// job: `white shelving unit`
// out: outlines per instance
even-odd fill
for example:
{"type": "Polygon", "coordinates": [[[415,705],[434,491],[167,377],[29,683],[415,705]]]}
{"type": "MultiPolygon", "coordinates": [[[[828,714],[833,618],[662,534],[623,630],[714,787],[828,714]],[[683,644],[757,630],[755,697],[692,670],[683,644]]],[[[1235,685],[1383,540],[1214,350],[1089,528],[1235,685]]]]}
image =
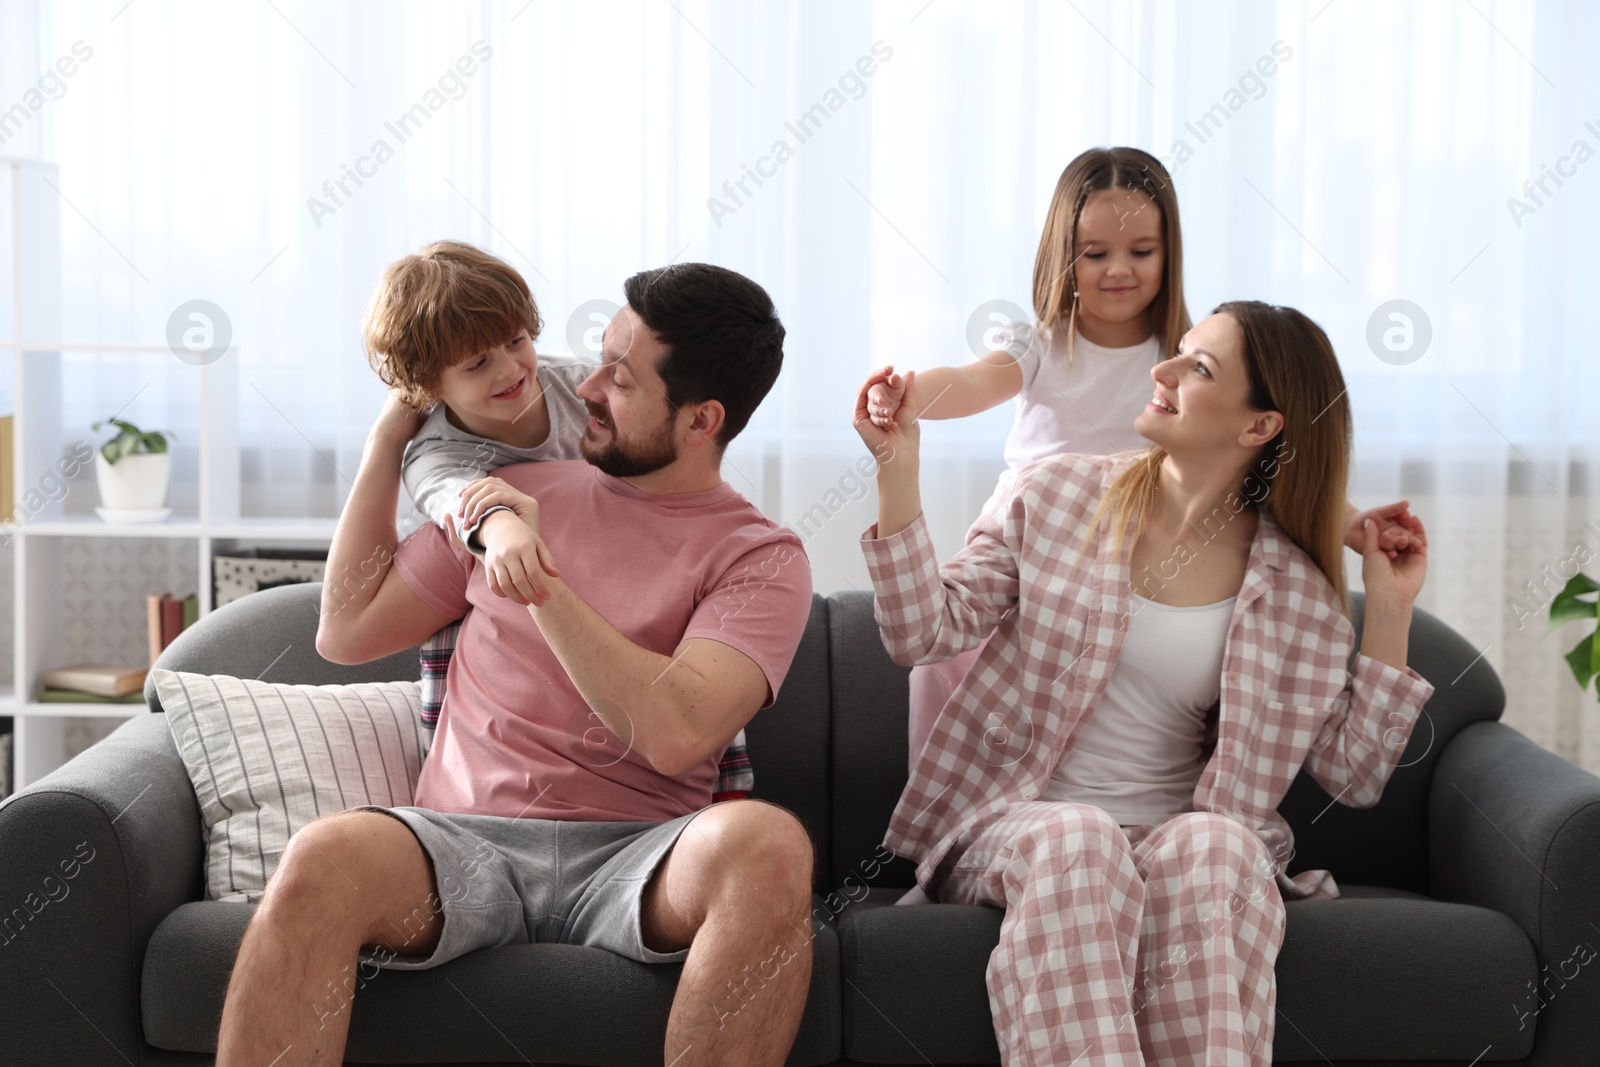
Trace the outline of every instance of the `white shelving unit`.
{"type": "Polygon", "coordinates": [[[197,590],[202,618],[212,610],[212,565],[218,542],[330,542],[337,520],[322,518],[247,518],[240,515],[240,456],[237,427],[238,393],[238,350],[234,347],[219,360],[192,369],[198,379],[200,417],[198,515],[174,516],[162,523],[109,523],[95,516],[67,515],[62,498],[46,501],[36,514],[23,506],[26,493],[66,455],[62,400],[63,352],[172,354],[166,345],[62,341],[58,173],[55,164],[0,157],[0,179],[8,181],[12,338],[0,341],[0,353],[9,353],[14,403],[14,452],[15,522],[0,524],[0,533],[13,543],[14,676],[9,686],[0,683],[0,715],[14,718],[12,790],[23,789],[65,762],[65,726],[72,717],[128,717],[149,712],[145,705],[38,703],[39,674],[56,666],[65,605],[60,594],[63,544],[70,538],[120,538],[194,539],[198,549],[197,590]]]}

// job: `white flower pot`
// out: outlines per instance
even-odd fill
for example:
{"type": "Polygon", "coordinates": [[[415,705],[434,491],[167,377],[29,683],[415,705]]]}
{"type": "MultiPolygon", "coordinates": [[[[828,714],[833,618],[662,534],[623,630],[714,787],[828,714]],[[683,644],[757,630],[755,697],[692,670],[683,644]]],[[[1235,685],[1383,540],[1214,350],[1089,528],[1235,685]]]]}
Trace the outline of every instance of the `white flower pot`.
{"type": "Polygon", "coordinates": [[[152,511],[163,508],[170,481],[171,453],[141,453],[125,456],[112,465],[98,449],[95,454],[98,487],[103,507],[108,511],[121,512],[152,511]]]}

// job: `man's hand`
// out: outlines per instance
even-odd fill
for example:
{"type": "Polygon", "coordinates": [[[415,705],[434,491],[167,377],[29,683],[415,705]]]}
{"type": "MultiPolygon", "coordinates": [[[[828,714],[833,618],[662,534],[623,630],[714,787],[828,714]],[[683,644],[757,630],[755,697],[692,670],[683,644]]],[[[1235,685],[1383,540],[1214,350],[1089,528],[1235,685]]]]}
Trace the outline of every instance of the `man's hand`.
{"type": "Polygon", "coordinates": [[[522,493],[499,478],[487,477],[472,482],[462,490],[461,522],[470,525],[491,506],[511,507],[512,514],[501,511],[488,515],[479,529],[479,537],[485,547],[486,578],[492,592],[522,605],[540,606],[550,597],[551,589],[546,577],[560,577],[548,548],[539,535],[539,506],[535,498],[522,493]]]}
{"type": "Polygon", "coordinates": [[[404,404],[395,391],[391,389],[381,411],[370,432],[371,437],[385,442],[397,444],[403,448],[418,432],[428,416],[428,411],[420,412],[404,404]]]}

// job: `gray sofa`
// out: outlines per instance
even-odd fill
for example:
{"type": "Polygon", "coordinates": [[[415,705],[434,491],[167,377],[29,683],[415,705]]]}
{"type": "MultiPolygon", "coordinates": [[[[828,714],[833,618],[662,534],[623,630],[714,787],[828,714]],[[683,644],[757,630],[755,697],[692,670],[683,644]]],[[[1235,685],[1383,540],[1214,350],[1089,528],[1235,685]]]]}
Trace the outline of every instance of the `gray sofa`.
{"type": "MultiPolygon", "coordinates": [[[[1600,968],[1580,946],[1600,943],[1600,782],[1497,722],[1505,695],[1494,673],[1469,643],[1420,611],[1413,626],[1411,663],[1438,688],[1380,805],[1364,812],[1338,806],[1303,774],[1281,806],[1298,837],[1294,869],[1325,866],[1341,881],[1342,900],[1293,902],[1278,968],[1276,1062],[1575,1065],[1600,1063],[1600,968]]],[[[23,1065],[211,1064],[227,979],[252,906],[203,901],[202,836],[194,794],[161,715],[133,717],[110,737],[0,806],[0,1063],[23,1065]],[[64,897],[30,910],[60,859],[93,848],[64,897]]],[[[939,905],[888,907],[912,882],[907,862],[878,863],[880,837],[906,777],[907,672],[883,653],[867,595],[816,596],[805,638],[777,703],[748,728],[760,795],[798,813],[817,841],[816,962],[807,1010],[790,1063],[998,1063],[982,974],[1001,921],[996,910],[939,905]]],[[[352,1016],[348,1063],[656,1064],[678,967],[649,967],[580,946],[530,945],[480,951],[429,972],[381,972],[361,991],[352,1016]]],[[[226,606],[186,632],[161,656],[161,667],[245,676],[280,682],[325,683],[418,677],[411,652],[351,669],[324,662],[313,650],[319,586],[267,590],[226,606]]]]}

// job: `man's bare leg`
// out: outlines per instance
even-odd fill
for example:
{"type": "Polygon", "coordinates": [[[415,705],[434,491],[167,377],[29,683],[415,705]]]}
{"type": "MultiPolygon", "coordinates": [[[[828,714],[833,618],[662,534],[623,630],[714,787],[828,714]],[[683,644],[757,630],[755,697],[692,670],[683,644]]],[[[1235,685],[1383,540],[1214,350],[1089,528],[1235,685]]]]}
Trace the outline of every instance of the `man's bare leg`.
{"type": "Polygon", "coordinates": [[[785,1062],[800,1023],[808,992],[812,960],[810,912],[813,846],[800,823],[785,810],[753,800],[716,805],[691,821],[645,890],[641,917],[645,946],[660,952],[691,946],[676,992],[665,1041],[664,1060],[668,1067],[739,1064],[751,1067],[779,1067],[785,1062]]]}
{"type": "Polygon", "coordinates": [[[444,922],[431,861],[412,831],[398,819],[372,810],[329,815],[304,826],[292,838],[246,930],[228,988],[218,1040],[216,1067],[336,1067],[342,1062],[356,987],[372,973],[357,974],[361,946],[380,945],[397,955],[426,956],[436,946],[444,922]]]}

